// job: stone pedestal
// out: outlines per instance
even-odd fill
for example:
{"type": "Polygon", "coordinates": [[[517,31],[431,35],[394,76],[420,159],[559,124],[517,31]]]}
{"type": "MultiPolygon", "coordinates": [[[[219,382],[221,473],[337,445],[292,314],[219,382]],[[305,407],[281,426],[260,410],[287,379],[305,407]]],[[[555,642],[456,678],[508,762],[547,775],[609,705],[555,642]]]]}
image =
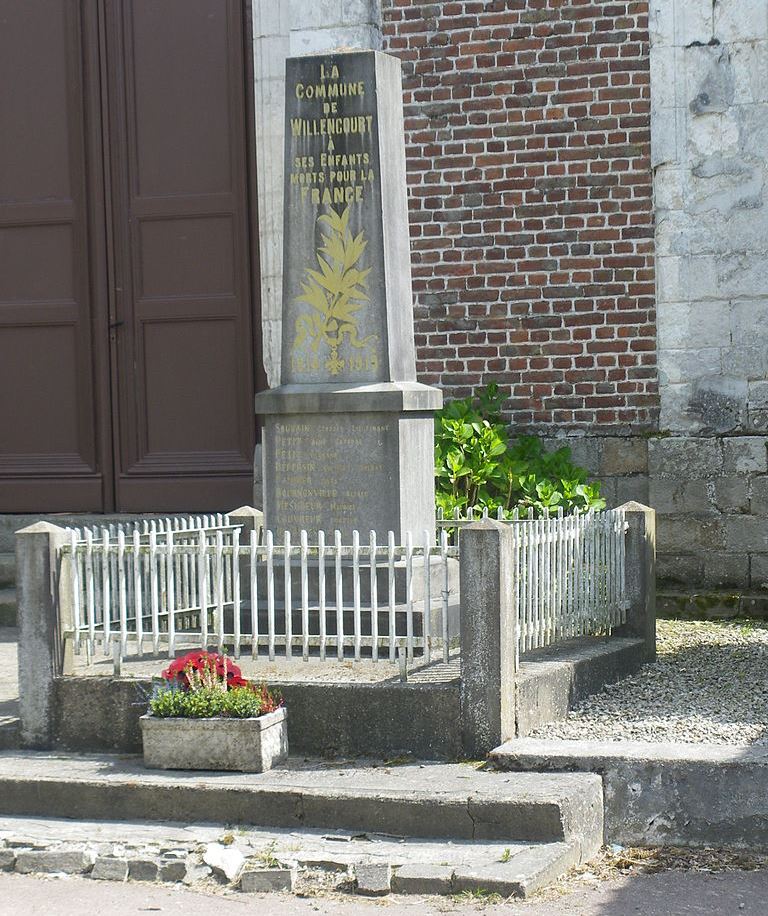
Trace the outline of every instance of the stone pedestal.
{"type": "Polygon", "coordinates": [[[296,540],[305,529],[314,543],[317,530],[324,530],[330,542],[337,529],[347,545],[355,528],[365,540],[372,529],[383,544],[390,530],[401,543],[409,530],[420,543],[425,530],[434,531],[433,412],[442,405],[441,392],[416,382],[400,62],[379,52],[354,52],[293,59],[287,62],[285,224],[282,387],[256,395],[256,410],[263,418],[264,523],[280,540],[287,529],[296,540]]]}

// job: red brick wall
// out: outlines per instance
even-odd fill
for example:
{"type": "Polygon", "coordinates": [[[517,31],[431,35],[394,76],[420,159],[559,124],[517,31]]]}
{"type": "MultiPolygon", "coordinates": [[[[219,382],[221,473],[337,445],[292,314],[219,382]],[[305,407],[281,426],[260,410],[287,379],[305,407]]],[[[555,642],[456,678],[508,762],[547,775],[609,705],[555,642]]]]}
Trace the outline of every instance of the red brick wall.
{"type": "Polygon", "coordinates": [[[521,427],[582,428],[593,424],[653,428],[659,410],[655,347],[654,272],[647,0],[446,0],[439,2],[384,0],[385,49],[403,59],[404,71],[416,325],[420,378],[458,396],[493,379],[512,391],[512,420],[521,427]]]}

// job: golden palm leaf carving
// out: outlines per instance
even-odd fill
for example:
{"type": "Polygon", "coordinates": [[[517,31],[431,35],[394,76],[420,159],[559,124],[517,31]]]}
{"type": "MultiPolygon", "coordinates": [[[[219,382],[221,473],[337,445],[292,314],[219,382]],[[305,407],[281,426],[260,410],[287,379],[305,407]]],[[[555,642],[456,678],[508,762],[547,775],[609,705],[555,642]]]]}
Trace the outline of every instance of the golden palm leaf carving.
{"type": "Polygon", "coordinates": [[[331,207],[320,218],[322,242],[315,254],[318,269],[308,267],[301,285],[302,293],[296,300],[310,306],[311,310],[296,319],[293,351],[309,348],[311,353],[317,354],[322,346],[328,346],[330,353],[325,365],[332,375],[338,375],[345,366],[339,358],[338,350],[346,338],[351,346],[357,349],[369,348],[377,339],[376,334],[361,338],[358,323],[358,313],[370,299],[367,289],[367,279],[372,268],[362,268],[360,264],[368,244],[363,230],[354,237],[349,228],[350,210],[348,205],[341,214],[331,207]]]}

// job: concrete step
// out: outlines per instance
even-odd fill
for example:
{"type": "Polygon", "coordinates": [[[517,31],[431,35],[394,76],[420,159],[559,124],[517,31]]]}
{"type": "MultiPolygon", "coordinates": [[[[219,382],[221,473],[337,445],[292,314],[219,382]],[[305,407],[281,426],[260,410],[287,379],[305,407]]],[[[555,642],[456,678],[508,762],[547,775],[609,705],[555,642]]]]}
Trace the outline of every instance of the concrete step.
{"type": "MultiPolygon", "coordinates": [[[[357,890],[365,893],[366,878],[383,879],[381,893],[391,890],[399,894],[451,894],[463,891],[497,893],[501,896],[527,897],[578,863],[578,852],[573,844],[506,844],[496,841],[445,841],[394,837],[370,832],[349,834],[339,830],[239,828],[235,833],[215,824],[151,824],[139,822],[104,822],[0,817],[0,847],[4,839],[4,866],[23,872],[60,870],[68,864],[79,872],[105,878],[103,866],[108,862],[116,880],[151,877],[203,885],[209,881],[202,856],[226,849],[247,870],[263,868],[266,853],[275,867],[295,870],[299,894],[340,886],[349,894],[351,877],[364,885],[357,890]],[[220,844],[225,833],[229,833],[226,847],[220,844]]],[[[232,873],[232,886],[237,886],[236,866],[232,873]]]]}
{"type": "Polygon", "coordinates": [[[397,836],[467,840],[496,840],[512,843],[563,843],[574,847],[581,862],[592,856],[602,844],[602,784],[599,776],[591,774],[549,774],[484,772],[464,764],[412,763],[391,767],[361,763],[333,765],[325,761],[293,758],[284,766],[263,774],[236,774],[146,770],[141,758],[109,755],[73,755],[7,751],[0,754],[0,814],[87,818],[97,820],[208,821],[294,829],[321,827],[392,834],[397,836]]]}
{"type": "Polygon", "coordinates": [[[763,852],[768,834],[768,746],[719,745],[617,741],[570,741],[525,738],[506,742],[490,754],[491,765],[502,771],[530,775],[534,772],[600,774],[603,784],[605,841],[628,846],[669,846],[718,847],[763,852]]]}
{"type": "Polygon", "coordinates": [[[12,587],[0,588],[0,627],[15,627],[17,623],[16,589],[12,587]]]}
{"type": "Polygon", "coordinates": [[[16,570],[15,552],[8,552],[6,553],[0,553],[0,588],[7,586],[15,586],[16,570]]]}

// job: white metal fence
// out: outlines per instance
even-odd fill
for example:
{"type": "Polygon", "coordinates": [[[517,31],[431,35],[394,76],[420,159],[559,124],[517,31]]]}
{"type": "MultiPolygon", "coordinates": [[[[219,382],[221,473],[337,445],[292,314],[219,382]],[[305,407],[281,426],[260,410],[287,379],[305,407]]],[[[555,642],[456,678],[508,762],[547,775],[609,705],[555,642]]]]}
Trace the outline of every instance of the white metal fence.
{"type": "Polygon", "coordinates": [[[409,534],[404,545],[397,545],[391,532],[385,544],[379,544],[373,531],[364,542],[355,531],[351,544],[343,545],[338,531],[327,541],[322,531],[310,545],[306,531],[295,544],[287,533],[279,543],[267,531],[262,542],[255,530],[243,544],[241,528],[225,516],[143,523],[126,528],[71,530],[61,556],[68,573],[62,577],[71,603],[75,652],[92,656],[101,651],[118,661],[151,653],[174,656],[177,650],[200,647],[231,651],[237,659],[245,648],[253,657],[318,659],[431,660],[436,654],[447,662],[450,648],[449,605],[457,600],[456,547],[450,546],[445,532],[437,541],[426,531],[417,544],[409,534]]]}
{"type": "MultiPolygon", "coordinates": [[[[379,544],[373,531],[364,541],[356,531],[350,544],[342,544],[338,531],[329,539],[320,531],[310,544],[306,531],[295,544],[287,533],[278,543],[268,531],[263,538],[255,531],[244,541],[243,528],[224,515],[168,519],[129,525],[69,531],[69,543],[61,550],[67,602],[71,604],[75,653],[112,655],[117,666],[124,659],[200,647],[264,657],[406,661],[447,659],[458,632],[458,546],[450,541],[462,527],[488,514],[474,511],[462,517],[438,518],[438,542],[428,532],[399,546],[391,532],[385,544],[379,544]]],[[[577,636],[606,634],[626,621],[624,510],[616,510],[528,520],[510,518],[518,616],[518,653],[523,653],[577,636]]]]}
{"type": "MultiPolygon", "coordinates": [[[[607,634],[625,622],[628,605],[625,590],[625,538],[627,527],[623,509],[567,515],[559,511],[556,515],[535,519],[520,519],[516,513],[506,520],[500,510],[495,516],[496,520],[509,524],[513,533],[516,576],[515,583],[518,614],[518,650],[522,653],[574,637],[607,634]]],[[[490,516],[486,510],[470,510],[462,515],[458,512],[448,519],[438,512],[438,527],[457,536],[463,526],[490,516]]]]}

